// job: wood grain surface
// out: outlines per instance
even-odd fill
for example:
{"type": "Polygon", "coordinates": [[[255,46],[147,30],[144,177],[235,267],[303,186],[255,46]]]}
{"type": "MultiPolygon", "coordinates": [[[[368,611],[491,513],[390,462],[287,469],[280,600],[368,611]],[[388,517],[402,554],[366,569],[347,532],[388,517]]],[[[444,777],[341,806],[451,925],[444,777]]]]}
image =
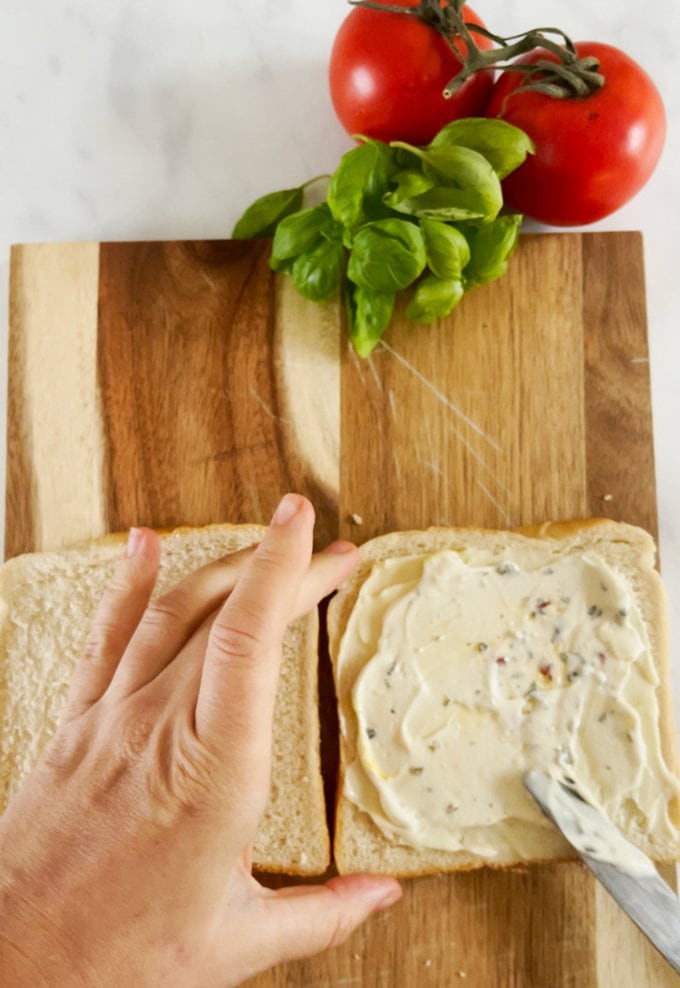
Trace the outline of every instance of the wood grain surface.
{"type": "MultiPolygon", "coordinates": [[[[36,245],[15,247],[12,258],[6,554],[49,547],[134,524],[167,525],[222,521],[266,521],[280,494],[289,488],[305,492],[317,506],[319,544],[339,535],[359,541],[392,529],[446,524],[505,527],[548,519],[600,515],[642,525],[657,533],[641,236],[629,233],[525,235],[504,279],[473,292],[449,318],[430,327],[412,327],[399,311],[388,335],[368,361],[358,360],[346,343],[340,307],[306,304],[267,264],[267,244],[255,242],[36,245]]],[[[577,864],[496,873],[488,870],[407,882],[403,902],[358,930],[347,944],[311,961],[289,963],[249,981],[251,988],[334,985],[502,988],[654,988],[680,984],[624,915],[577,864]]],[[[326,658],[320,657],[327,779],[333,784],[335,719],[326,658]]]]}

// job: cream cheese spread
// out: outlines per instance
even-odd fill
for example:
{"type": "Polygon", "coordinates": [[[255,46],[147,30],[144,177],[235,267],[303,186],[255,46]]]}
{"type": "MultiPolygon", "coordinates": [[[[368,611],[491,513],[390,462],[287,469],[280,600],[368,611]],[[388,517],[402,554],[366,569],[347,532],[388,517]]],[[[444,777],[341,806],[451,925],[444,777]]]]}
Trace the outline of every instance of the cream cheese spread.
{"type": "Polygon", "coordinates": [[[644,623],[625,577],[594,553],[575,553],[548,560],[544,551],[521,566],[509,558],[499,561],[481,550],[448,551],[395,558],[376,563],[360,591],[339,649],[338,672],[357,669],[351,697],[356,717],[356,758],[345,773],[345,795],[368,814],[390,839],[410,846],[463,852],[493,859],[550,857],[568,852],[566,843],[523,788],[522,777],[531,768],[572,779],[577,790],[632,839],[652,833],[661,843],[678,839],[668,808],[679,786],[663,760],[659,732],[658,679],[644,623]]]}

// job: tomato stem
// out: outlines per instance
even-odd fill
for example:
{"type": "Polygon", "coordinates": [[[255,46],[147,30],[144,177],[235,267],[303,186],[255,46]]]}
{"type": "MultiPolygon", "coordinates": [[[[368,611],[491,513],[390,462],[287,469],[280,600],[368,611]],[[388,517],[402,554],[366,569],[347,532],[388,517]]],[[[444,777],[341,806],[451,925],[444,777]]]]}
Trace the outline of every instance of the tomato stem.
{"type": "Polygon", "coordinates": [[[500,70],[522,73],[525,78],[515,92],[532,90],[557,99],[583,98],[601,88],[605,80],[599,69],[599,61],[593,57],[578,58],[574,44],[566,33],[559,28],[549,27],[535,28],[525,33],[506,37],[498,35],[479,25],[465,22],[462,12],[465,0],[448,0],[443,4],[438,0],[419,0],[417,5],[410,7],[370,0],[349,0],[351,5],[418,18],[439,34],[445,41],[461,64],[459,72],[449,81],[443,92],[445,99],[453,96],[469,78],[478,72],[500,70]],[[542,60],[533,64],[515,63],[514,58],[538,48],[543,48],[556,55],[560,62],[542,60]],[[494,42],[497,48],[481,50],[473,35],[480,35],[494,42]],[[465,43],[465,51],[460,51],[453,41],[458,37],[465,43]],[[556,35],[561,41],[553,40],[556,35]]]}

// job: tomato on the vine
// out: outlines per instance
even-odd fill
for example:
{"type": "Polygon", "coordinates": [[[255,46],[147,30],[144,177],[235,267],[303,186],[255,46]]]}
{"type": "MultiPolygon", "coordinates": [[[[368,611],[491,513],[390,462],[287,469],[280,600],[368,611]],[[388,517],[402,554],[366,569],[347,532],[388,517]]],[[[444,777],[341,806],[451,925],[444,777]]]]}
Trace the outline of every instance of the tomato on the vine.
{"type": "MultiPolygon", "coordinates": [[[[455,95],[448,99],[443,96],[443,90],[461,68],[461,63],[444,38],[425,22],[411,15],[356,6],[348,15],[338,31],[331,54],[329,72],[331,98],[340,122],[350,134],[360,134],[387,142],[399,139],[418,145],[426,145],[445,124],[456,118],[483,115],[493,84],[491,73],[482,72],[470,78],[455,95]]],[[[467,24],[485,26],[473,10],[464,5],[462,12],[467,24]]],[[[377,0],[405,7],[418,7],[418,0],[377,0]]],[[[481,34],[473,33],[479,48],[490,49],[493,43],[481,34]]],[[[464,40],[457,37],[453,43],[464,55],[467,50],[464,40]]]]}
{"type": "MultiPolygon", "coordinates": [[[[622,206],[640,190],[655,169],[664,144],[666,127],[664,107],[659,92],[645,71],[627,55],[615,47],[595,42],[582,42],[575,45],[578,56],[596,56],[605,79],[603,87],[583,98],[556,99],[534,91],[514,92],[525,79],[518,72],[507,71],[499,77],[486,110],[486,116],[497,116],[525,131],[536,145],[536,153],[503,181],[504,199],[513,208],[544,223],[554,225],[583,225],[602,219],[622,206]]],[[[539,60],[558,61],[557,57],[545,50],[536,50],[516,60],[530,65],[539,60]]]]}

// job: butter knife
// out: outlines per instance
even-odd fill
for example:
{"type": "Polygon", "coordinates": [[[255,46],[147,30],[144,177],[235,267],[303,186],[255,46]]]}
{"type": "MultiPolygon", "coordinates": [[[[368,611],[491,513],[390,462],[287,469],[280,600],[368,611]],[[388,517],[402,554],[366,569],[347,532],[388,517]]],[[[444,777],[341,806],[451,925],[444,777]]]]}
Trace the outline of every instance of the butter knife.
{"type": "Polygon", "coordinates": [[[534,770],[524,776],[524,785],[544,813],[557,827],[595,876],[676,972],[680,973],[680,902],[668,884],[660,877],[651,859],[626,839],[620,832],[600,811],[584,800],[576,790],[542,772],[534,770]]]}

